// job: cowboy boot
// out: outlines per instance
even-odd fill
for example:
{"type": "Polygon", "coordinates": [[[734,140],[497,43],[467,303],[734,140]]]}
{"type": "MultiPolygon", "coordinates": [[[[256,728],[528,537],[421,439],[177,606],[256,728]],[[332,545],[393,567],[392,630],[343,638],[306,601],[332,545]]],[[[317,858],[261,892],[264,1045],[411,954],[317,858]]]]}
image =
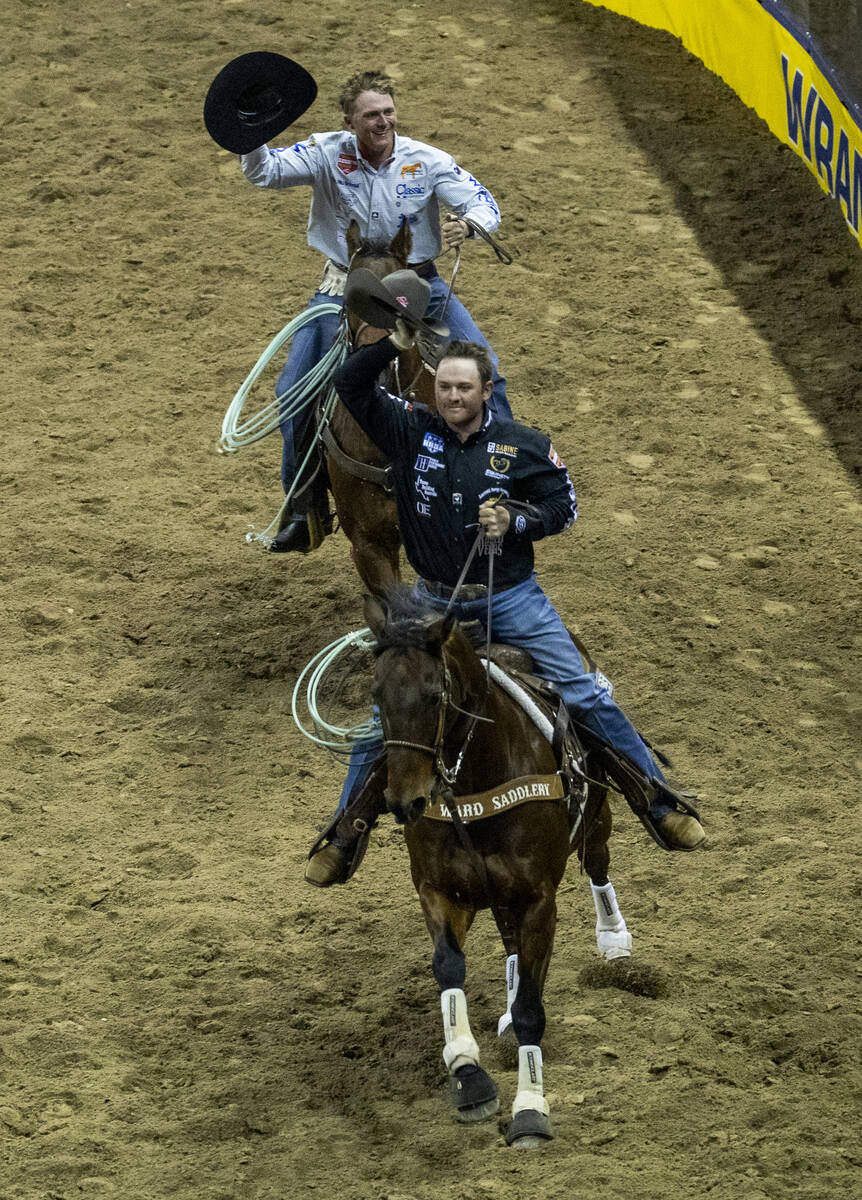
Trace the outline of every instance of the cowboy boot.
{"type": "Polygon", "coordinates": [[[334,518],[328,509],[328,505],[325,501],[320,505],[315,505],[307,514],[293,515],[286,525],[275,536],[269,546],[270,551],[276,553],[294,552],[307,553],[319,547],[325,537],[332,532],[334,518]]]}
{"type": "Polygon", "coordinates": [[[685,795],[674,789],[665,781],[648,778],[643,771],[623,755],[616,752],[606,745],[601,745],[600,749],[604,767],[654,841],[662,848],[669,851],[691,851],[701,846],[706,836],[697,811],[685,795]]]}
{"type": "Polygon", "coordinates": [[[385,808],[383,792],[386,780],[386,768],[384,760],[374,768],[365,785],[355,798],[351,799],[345,809],[337,812],[329,826],[316,841],[309,852],[304,878],[309,883],[318,887],[328,887],[338,883],[346,883],[358,869],[366,852],[371,832],[385,808]]]}

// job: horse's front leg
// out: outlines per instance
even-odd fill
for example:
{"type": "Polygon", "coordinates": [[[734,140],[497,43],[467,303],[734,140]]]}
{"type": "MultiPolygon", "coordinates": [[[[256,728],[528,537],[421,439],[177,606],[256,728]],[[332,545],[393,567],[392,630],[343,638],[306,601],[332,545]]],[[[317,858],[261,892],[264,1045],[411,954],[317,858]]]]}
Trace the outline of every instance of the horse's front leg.
{"type": "Polygon", "coordinates": [[[556,923],[556,888],[549,881],[536,888],[531,902],[524,912],[518,929],[517,990],[511,1006],[512,1026],[518,1041],[518,1089],[512,1108],[512,1119],[506,1135],[507,1144],[520,1149],[533,1148],[553,1138],[548,1103],[544,1095],[541,1043],[546,1023],[542,994],[553,945],[556,923]]]}
{"type": "Polygon", "coordinates": [[[425,883],[418,889],[426,922],[434,944],[433,973],[440,989],[445,1042],[443,1056],[449,1074],[451,1099],[458,1119],[463,1122],[477,1122],[491,1119],[499,1109],[498,1091],[494,1082],[479,1064],[479,1048],[470,1028],[464,986],[466,975],[466,961],[462,948],[476,912],[453,906],[444,895],[425,883]]]}

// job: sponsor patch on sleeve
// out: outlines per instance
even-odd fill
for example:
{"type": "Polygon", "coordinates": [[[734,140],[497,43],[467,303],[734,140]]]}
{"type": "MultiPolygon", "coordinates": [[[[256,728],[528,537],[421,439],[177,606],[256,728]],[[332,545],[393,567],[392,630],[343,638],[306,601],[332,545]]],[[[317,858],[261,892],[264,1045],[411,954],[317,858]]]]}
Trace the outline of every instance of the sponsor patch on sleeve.
{"type": "Polygon", "coordinates": [[[548,455],[548,457],[555,466],[562,469],[566,469],[563,461],[552,445],[550,445],[548,455]]]}
{"type": "Polygon", "coordinates": [[[339,152],[338,157],[337,164],[340,171],[345,174],[349,174],[358,169],[359,163],[357,157],[351,154],[344,152],[339,152]]]}

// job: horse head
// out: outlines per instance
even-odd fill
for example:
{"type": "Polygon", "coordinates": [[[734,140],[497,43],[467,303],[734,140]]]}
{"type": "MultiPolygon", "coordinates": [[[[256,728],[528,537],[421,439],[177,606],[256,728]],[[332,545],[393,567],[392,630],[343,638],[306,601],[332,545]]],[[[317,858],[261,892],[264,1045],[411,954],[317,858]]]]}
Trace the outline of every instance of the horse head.
{"type": "MultiPolygon", "coordinates": [[[[359,267],[370,270],[379,280],[397,270],[406,268],[412,244],[412,235],[407,221],[403,222],[398,232],[388,245],[380,245],[362,239],[358,223],[351,219],[346,235],[349,260],[348,272],[359,267]]],[[[387,334],[386,330],[374,328],[366,324],[355,314],[348,312],[348,326],[354,346],[359,346],[381,340],[387,334]]]]}
{"type": "Polygon", "coordinates": [[[471,713],[468,658],[476,655],[452,618],[427,611],[409,592],[391,592],[384,603],[377,597],[366,597],[364,617],[376,640],[376,658],[372,694],[379,711],[387,752],[388,778],[385,794],[387,807],[399,823],[409,824],[421,817],[429,800],[435,800],[450,784],[448,764],[454,763],[465,740],[471,713]]]}

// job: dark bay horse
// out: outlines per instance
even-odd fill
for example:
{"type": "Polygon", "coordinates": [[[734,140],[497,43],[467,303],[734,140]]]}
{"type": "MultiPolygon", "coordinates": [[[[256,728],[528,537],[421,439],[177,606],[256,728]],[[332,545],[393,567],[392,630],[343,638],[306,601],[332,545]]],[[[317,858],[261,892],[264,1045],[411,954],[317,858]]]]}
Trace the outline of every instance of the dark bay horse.
{"type": "Polygon", "coordinates": [[[557,759],[547,737],[519,703],[489,677],[485,665],[453,618],[429,612],[416,597],[401,589],[386,599],[367,597],[364,616],[376,640],[373,697],[379,709],[387,755],[386,805],[404,827],[413,880],[433,944],[433,973],[440,989],[451,1097],[460,1121],[488,1120],[499,1108],[496,1085],[482,1067],[467,1015],[465,941],[478,909],[491,908],[507,953],[507,1010],[500,1019],[498,1034],[514,1031],[518,1043],[519,1079],[506,1141],[523,1149],[551,1138],[548,1104],[543,1092],[541,1042],[546,1024],[542,996],[556,928],[556,892],[573,848],[590,878],[598,918],[597,945],[606,960],[630,954],[631,941],[607,875],[611,815],[603,785],[574,772],[574,787],[559,787],[557,799],[547,781],[557,779],[557,759]],[[519,802],[531,794],[552,797],[519,802]]]}
{"type": "MultiPolygon", "coordinates": [[[[337,402],[329,423],[330,436],[324,435],[325,454],[330,486],[340,523],[351,544],[351,553],[357,570],[367,590],[380,596],[399,581],[400,540],[394,500],[386,489],[384,474],[387,458],[362,430],[342,404],[337,402]]],[[[347,230],[350,270],[362,266],[380,278],[407,266],[412,238],[406,222],[388,247],[381,249],[362,242],[355,220],[347,230]]],[[[393,366],[392,377],[384,382],[389,391],[434,406],[433,378],[416,351],[412,350],[400,353],[393,366]]],[[[369,327],[348,311],[348,323],[352,348],[386,337],[386,331],[369,327]]]]}

